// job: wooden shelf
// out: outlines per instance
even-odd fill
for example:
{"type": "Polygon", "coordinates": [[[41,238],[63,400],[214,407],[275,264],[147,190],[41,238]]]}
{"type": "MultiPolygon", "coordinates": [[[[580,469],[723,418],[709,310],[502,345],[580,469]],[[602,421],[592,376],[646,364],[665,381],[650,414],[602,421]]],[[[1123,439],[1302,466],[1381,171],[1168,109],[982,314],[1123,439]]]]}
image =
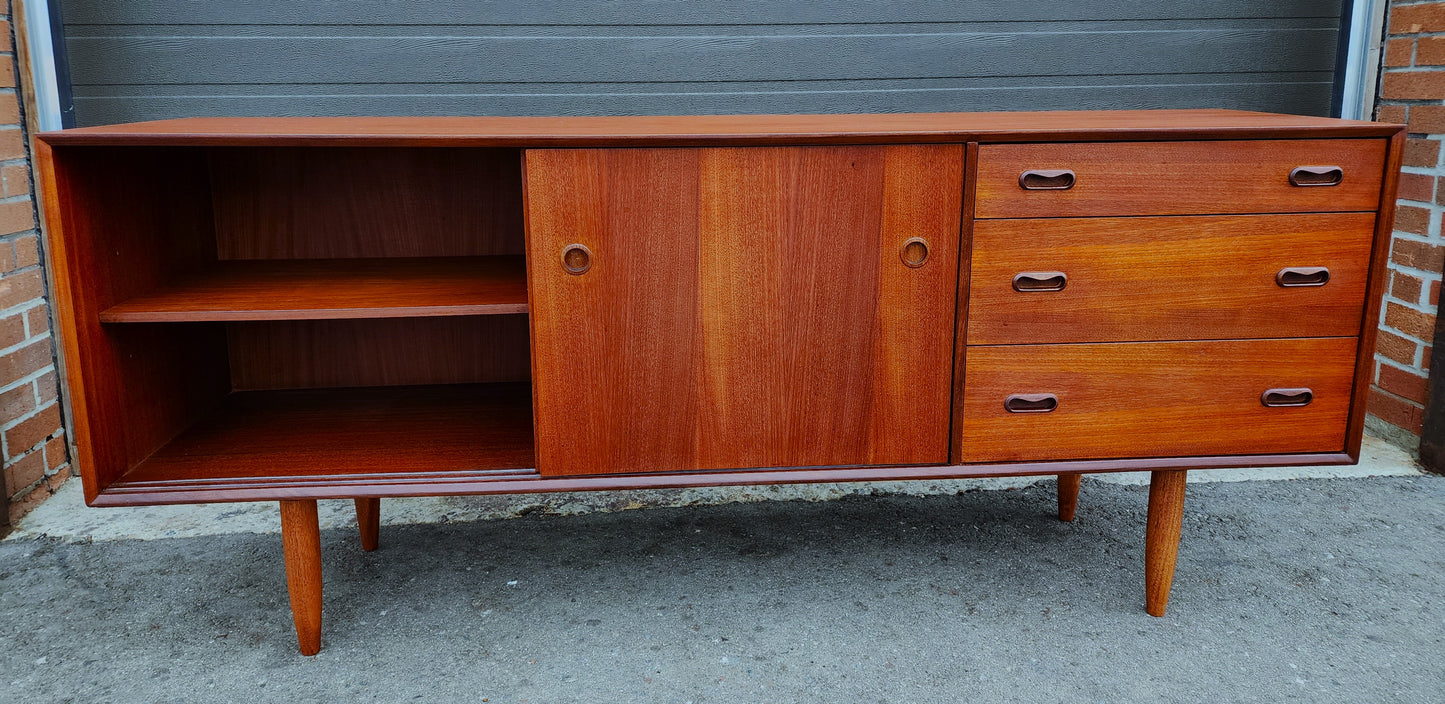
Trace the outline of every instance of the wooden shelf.
{"type": "Polygon", "coordinates": [[[530,385],[526,383],[473,384],[235,392],[226,397],[218,408],[126,473],[109,491],[125,492],[160,485],[248,480],[255,484],[282,486],[309,478],[326,477],[341,480],[368,474],[422,472],[429,474],[530,471],[535,466],[530,385]]]}
{"type": "Polygon", "coordinates": [[[527,313],[527,297],[524,256],[485,256],[481,257],[368,259],[234,260],[219,262],[197,275],[150,294],[127,300],[100,312],[103,323],[282,320],[443,316],[527,313]]]}

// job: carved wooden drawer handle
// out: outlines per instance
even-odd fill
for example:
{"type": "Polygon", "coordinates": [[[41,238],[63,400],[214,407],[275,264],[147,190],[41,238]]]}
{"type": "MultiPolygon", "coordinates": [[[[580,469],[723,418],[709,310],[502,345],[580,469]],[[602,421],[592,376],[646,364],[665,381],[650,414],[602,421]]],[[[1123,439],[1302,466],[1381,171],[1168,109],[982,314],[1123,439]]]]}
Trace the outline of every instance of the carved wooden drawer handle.
{"type": "Polygon", "coordinates": [[[1006,410],[1011,413],[1045,413],[1054,411],[1058,406],[1058,400],[1055,394],[1016,394],[1008,396],[1004,405],[1006,410]]]}
{"type": "Polygon", "coordinates": [[[1289,180],[1292,185],[1298,187],[1321,186],[1334,186],[1340,184],[1343,179],[1343,169],[1338,166],[1299,166],[1290,171],[1289,180]]]}
{"type": "Polygon", "coordinates": [[[1051,271],[1047,272],[1021,272],[1012,279],[1012,286],[1015,291],[1022,292],[1047,292],[1063,290],[1067,284],[1067,276],[1064,272],[1051,271]]]}
{"type": "Polygon", "coordinates": [[[565,271],[573,275],[580,275],[585,273],[590,269],[592,262],[592,253],[585,245],[573,243],[563,248],[561,255],[561,261],[565,271]]]}
{"type": "Polygon", "coordinates": [[[1075,171],[1066,169],[1050,169],[1046,170],[1027,170],[1019,175],[1019,186],[1026,190],[1067,190],[1073,187],[1076,181],[1075,171]]]}
{"type": "Polygon", "coordinates": [[[1330,273],[1327,267],[1286,267],[1278,272],[1276,276],[1277,285],[1281,287],[1314,287],[1326,285],[1330,278],[1330,273]]]}
{"type": "Polygon", "coordinates": [[[1308,405],[1313,399],[1312,390],[1308,388],[1277,388],[1266,390],[1261,396],[1261,404],[1267,407],[1299,407],[1308,405]]]}
{"type": "Polygon", "coordinates": [[[926,239],[919,237],[914,237],[905,241],[900,249],[900,257],[904,264],[911,268],[923,267],[927,260],[929,255],[929,245],[926,239]]]}

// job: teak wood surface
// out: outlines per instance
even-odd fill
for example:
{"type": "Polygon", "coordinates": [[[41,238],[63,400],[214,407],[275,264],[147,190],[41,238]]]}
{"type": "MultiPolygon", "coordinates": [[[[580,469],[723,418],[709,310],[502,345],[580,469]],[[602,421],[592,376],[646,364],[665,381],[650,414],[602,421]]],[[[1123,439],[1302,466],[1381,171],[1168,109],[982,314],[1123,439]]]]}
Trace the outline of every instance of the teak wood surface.
{"type": "Polygon", "coordinates": [[[232,390],[255,390],[526,382],[531,378],[527,318],[521,315],[491,315],[340,320],[290,320],[226,323],[232,390]]]}
{"type": "Polygon", "coordinates": [[[132,483],[184,479],[285,477],[530,468],[534,463],[529,391],[525,384],[450,385],[238,392],[229,396],[221,406],[129,471],[123,479],[132,483]]]}
{"type": "Polygon", "coordinates": [[[219,259],[325,259],[518,255],[523,254],[520,152],[514,149],[408,149],[369,147],[365,148],[259,148],[202,150],[209,168],[215,217],[215,239],[219,259]]]}
{"type": "MultiPolygon", "coordinates": [[[[1347,168],[1345,181],[1334,187],[1288,187],[1288,196],[1315,204],[1328,191],[1330,205],[1290,205],[1286,210],[1309,208],[1379,212],[1362,321],[1372,321],[1378,310],[1402,137],[1400,126],[1227,111],[1145,111],[1141,112],[847,116],[720,116],[689,118],[240,118],[181,120],[45,134],[36,143],[56,284],[58,322],[88,502],[108,504],[314,496],[371,496],[639,487],[1100,471],[1170,466],[1206,467],[1351,461],[1358,453],[1370,363],[1367,352],[1357,354],[1345,447],[1263,454],[1199,454],[1150,458],[978,463],[965,457],[963,400],[970,343],[1021,338],[969,338],[972,253],[974,202],[978,157],[987,150],[1041,143],[1059,153],[1079,154],[1132,142],[1168,168],[1138,171],[1183,183],[1240,141],[1278,156],[1282,144],[1324,162],[1347,168]],[[546,479],[522,468],[373,473],[332,464],[302,479],[285,470],[232,483],[232,463],[201,461],[154,482],[119,481],[153,455],[163,456],[174,439],[223,420],[232,390],[338,388],[528,380],[528,315],[414,317],[440,310],[391,308],[380,299],[360,308],[366,316],[396,313],[403,317],[101,324],[103,313],[185,285],[199,274],[266,258],[279,267],[327,266],[325,259],[388,258],[376,266],[399,273],[416,257],[460,258],[524,253],[523,149],[552,146],[734,145],[885,144],[935,142],[966,155],[958,224],[956,301],[937,315],[957,328],[943,361],[911,369],[913,390],[953,367],[949,457],[918,467],[901,462],[788,469],[787,460],[733,472],[735,462],[672,477],[640,474],[546,479]],[[1385,143],[1374,204],[1339,197],[1360,185],[1345,157],[1356,153],[1372,164],[1374,150],[1340,146],[1385,143]],[[1170,144],[1195,140],[1170,163],[1170,144]]],[[[1148,322],[1123,323],[1108,339],[1186,338],[1184,320],[1197,313],[1211,337],[1334,334],[1327,326],[1269,333],[1278,326],[1209,324],[1214,313],[1179,311],[1148,322]]],[[[1319,315],[1293,316],[1341,326],[1333,297],[1350,279],[1341,263],[1325,288],[1292,292],[1320,299],[1319,315]]],[[[1032,342],[1058,342],[1072,318],[1061,316],[1032,342]]],[[[296,316],[326,317],[338,309],[297,302],[296,316]]],[[[829,255],[799,250],[791,259],[826,267],[829,255]]],[[[1357,351],[1372,346],[1374,325],[1358,325],[1357,351]]],[[[258,315],[293,315],[257,300],[251,310],[258,315]]],[[[1192,211],[1199,196],[1186,194],[1171,210],[1192,211]]],[[[1267,174],[1278,192],[1284,157],[1267,174]]],[[[663,464],[638,471],[672,471],[688,465],[663,464]]],[[[919,424],[908,431],[921,437],[937,430],[919,424]]],[[[1075,187],[1082,194],[1090,182],[1083,173],[1075,187]]],[[[1249,208],[1274,207],[1273,195],[1249,208]]],[[[347,297],[344,275],[334,292],[347,297]]],[[[1016,172],[1006,178],[1020,195],[1016,172]]]]}
{"type": "Polygon", "coordinates": [[[486,256],[482,257],[255,260],[225,260],[151,293],[127,300],[100,312],[102,323],[266,320],[404,317],[526,313],[526,270],[522,256],[486,256]]]}
{"type": "Polygon", "coordinates": [[[975,218],[1004,218],[1356,211],[1374,211],[1378,205],[1387,141],[1383,139],[1316,140],[1129,143],[1049,144],[984,144],[980,148],[976,190],[975,218]],[[1072,170],[1077,176],[1073,186],[1065,190],[1023,190],[1019,178],[1025,170],[1072,170]],[[1341,167],[1344,179],[1335,186],[1292,186],[1288,176],[1295,167],[1324,165],[1341,167]]]}
{"type": "Polygon", "coordinates": [[[1374,234],[1374,212],[1331,214],[995,220],[980,220],[973,227],[968,338],[969,344],[998,344],[1340,336],[1359,335],[1374,234]],[[1275,277],[1285,267],[1328,267],[1329,279],[1323,286],[1281,287],[1275,277]],[[1015,291],[1013,278],[1023,272],[1060,272],[1068,277],[1062,291],[1015,291]]]}
{"type": "Polygon", "coordinates": [[[538,468],[543,475],[765,467],[876,464],[937,464],[947,461],[950,378],[939,371],[950,366],[963,161],[961,146],[930,146],[675,149],[671,150],[532,150],[525,155],[538,468]],[[575,242],[591,250],[593,263],[585,273],[571,274],[562,267],[562,251],[575,242]],[[917,236],[927,240],[928,254],[921,267],[906,266],[900,251],[917,236]]]}
{"type": "Polygon", "coordinates": [[[1095,141],[1180,139],[1390,137],[1402,126],[1371,122],[1217,109],[1184,110],[1084,111],[876,114],[638,116],[574,117],[313,117],[191,118],[74,129],[40,134],[40,138],[55,146],[110,145],[252,146],[450,146],[557,147],[765,145],[1095,141]]]}
{"type": "Polygon", "coordinates": [[[1033,461],[1055,459],[1145,457],[1340,451],[1344,448],[1357,341],[1354,337],[1340,338],[999,346],[973,346],[968,349],[963,416],[963,458],[970,462],[1033,461]],[[1052,412],[1020,413],[1006,411],[1005,400],[1012,394],[1054,394],[1058,405],[1052,412]],[[1260,395],[1272,388],[1310,388],[1314,399],[1302,407],[1265,407],[1260,395]]]}

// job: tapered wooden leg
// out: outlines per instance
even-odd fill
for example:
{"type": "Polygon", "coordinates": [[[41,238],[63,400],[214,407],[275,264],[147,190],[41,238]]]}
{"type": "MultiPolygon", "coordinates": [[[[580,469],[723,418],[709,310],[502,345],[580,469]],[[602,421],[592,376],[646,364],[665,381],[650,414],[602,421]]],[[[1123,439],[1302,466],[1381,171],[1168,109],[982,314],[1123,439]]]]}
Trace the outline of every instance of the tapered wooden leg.
{"type": "Polygon", "coordinates": [[[379,520],[380,498],[356,498],[355,503],[361,546],[364,551],[373,551],[378,548],[379,540],[379,520]]]}
{"type": "Polygon", "coordinates": [[[1077,473],[1071,474],[1061,474],[1057,476],[1058,506],[1058,514],[1061,521],[1070,522],[1074,520],[1082,475],[1077,473]]]}
{"type": "Polygon", "coordinates": [[[1146,534],[1145,576],[1146,580],[1146,611],[1155,617],[1164,615],[1169,598],[1176,562],[1181,530],[1187,470],[1166,470],[1151,472],[1146,534]]]}
{"type": "Polygon", "coordinates": [[[282,535],[287,582],[300,652],[308,657],[320,651],[322,613],[322,585],[321,552],[316,500],[282,500],[280,504],[282,535]]]}

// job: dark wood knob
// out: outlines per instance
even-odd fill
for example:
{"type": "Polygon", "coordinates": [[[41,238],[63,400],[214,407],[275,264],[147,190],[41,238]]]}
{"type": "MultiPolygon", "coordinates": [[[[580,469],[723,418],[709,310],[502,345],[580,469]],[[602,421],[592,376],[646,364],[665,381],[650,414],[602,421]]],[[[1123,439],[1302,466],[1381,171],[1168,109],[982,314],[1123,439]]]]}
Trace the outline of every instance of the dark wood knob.
{"type": "Polygon", "coordinates": [[[1267,390],[1261,395],[1261,404],[1267,407],[1298,407],[1308,405],[1313,400],[1312,390],[1308,388],[1276,388],[1267,390]]]}
{"type": "Polygon", "coordinates": [[[587,272],[590,268],[592,263],[592,253],[585,245],[573,243],[563,248],[561,255],[561,262],[566,272],[573,275],[580,275],[587,272]]]}
{"type": "Polygon", "coordinates": [[[1066,190],[1071,188],[1075,185],[1076,179],[1075,173],[1071,170],[1065,169],[1044,169],[1040,170],[1027,170],[1019,175],[1019,186],[1026,190],[1066,190]]]}
{"type": "Polygon", "coordinates": [[[900,257],[905,265],[912,268],[922,267],[927,261],[929,254],[929,244],[924,238],[914,237],[905,241],[900,250],[900,257]]]}
{"type": "Polygon", "coordinates": [[[1343,179],[1343,169],[1338,166],[1300,166],[1291,170],[1289,177],[1291,185],[1299,187],[1324,186],[1334,186],[1340,184],[1343,179]]]}
{"type": "Polygon", "coordinates": [[[1006,410],[1011,413],[1045,413],[1054,411],[1058,406],[1058,400],[1055,394],[1016,394],[1008,396],[1004,404],[1006,410]]]}
{"type": "Polygon", "coordinates": [[[1022,292],[1038,292],[1061,291],[1067,286],[1067,275],[1063,272],[1051,271],[1049,272],[1021,272],[1012,279],[1012,286],[1015,291],[1022,292]]]}
{"type": "Polygon", "coordinates": [[[1286,267],[1278,272],[1276,276],[1276,284],[1281,287],[1314,287],[1326,285],[1330,278],[1330,273],[1327,267],[1286,267]]]}

